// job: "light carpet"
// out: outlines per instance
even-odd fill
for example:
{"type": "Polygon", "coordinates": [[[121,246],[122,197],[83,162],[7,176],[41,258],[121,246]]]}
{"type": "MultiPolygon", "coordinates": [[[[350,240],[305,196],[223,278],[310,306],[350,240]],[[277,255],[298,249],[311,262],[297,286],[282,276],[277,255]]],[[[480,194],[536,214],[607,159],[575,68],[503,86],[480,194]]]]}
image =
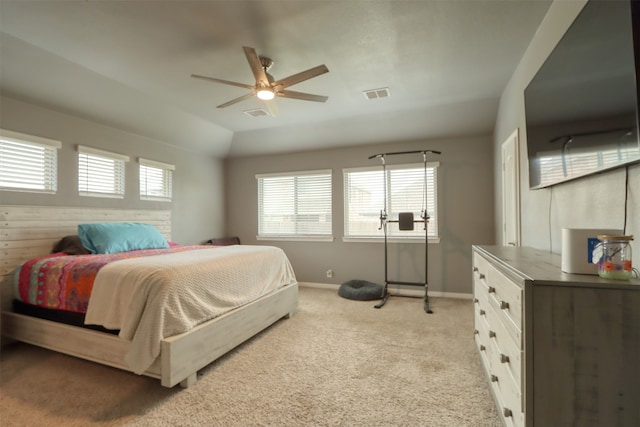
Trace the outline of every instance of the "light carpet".
{"type": "Polygon", "coordinates": [[[373,309],[375,303],[342,299],[332,290],[301,287],[299,312],[291,318],[282,320],[212,364],[199,373],[197,383],[188,389],[161,387],[158,381],[24,344],[12,344],[3,350],[1,359],[0,422],[2,426],[393,426],[501,426],[473,341],[473,308],[470,300],[431,298],[432,314],[425,314],[421,298],[392,297],[382,309],[373,309]]]}

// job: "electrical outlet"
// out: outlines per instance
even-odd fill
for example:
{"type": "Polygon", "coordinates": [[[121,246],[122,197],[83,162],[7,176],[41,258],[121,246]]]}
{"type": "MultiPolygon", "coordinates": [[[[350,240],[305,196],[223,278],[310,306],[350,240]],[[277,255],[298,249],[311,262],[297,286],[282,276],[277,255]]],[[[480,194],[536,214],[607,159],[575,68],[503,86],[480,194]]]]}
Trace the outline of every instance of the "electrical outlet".
{"type": "Polygon", "coordinates": [[[332,278],[334,273],[333,274],[333,270],[330,269],[326,271],[326,277],[328,278],[332,278]]]}

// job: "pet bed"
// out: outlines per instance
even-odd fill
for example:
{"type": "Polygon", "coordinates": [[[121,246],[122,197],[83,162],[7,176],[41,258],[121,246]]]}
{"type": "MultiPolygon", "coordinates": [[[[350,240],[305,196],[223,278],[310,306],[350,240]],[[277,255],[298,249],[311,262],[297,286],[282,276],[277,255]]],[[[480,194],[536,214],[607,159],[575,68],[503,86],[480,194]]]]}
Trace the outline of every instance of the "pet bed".
{"type": "Polygon", "coordinates": [[[350,280],[340,285],[338,293],[340,297],[348,299],[364,301],[379,299],[381,299],[383,295],[383,287],[384,286],[363,280],[350,280]]]}

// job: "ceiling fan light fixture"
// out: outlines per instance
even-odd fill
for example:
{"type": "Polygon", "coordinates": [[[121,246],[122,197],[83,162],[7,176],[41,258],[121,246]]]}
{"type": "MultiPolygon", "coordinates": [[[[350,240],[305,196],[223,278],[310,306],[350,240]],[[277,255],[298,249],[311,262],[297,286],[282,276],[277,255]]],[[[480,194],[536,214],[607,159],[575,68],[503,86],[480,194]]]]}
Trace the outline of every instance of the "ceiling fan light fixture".
{"type": "Polygon", "coordinates": [[[274,99],[275,95],[275,94],[272,89],[263,88],[259,90],[258,89],[257,96],[258,98],[264,100],[270,100],[274,99]]]}

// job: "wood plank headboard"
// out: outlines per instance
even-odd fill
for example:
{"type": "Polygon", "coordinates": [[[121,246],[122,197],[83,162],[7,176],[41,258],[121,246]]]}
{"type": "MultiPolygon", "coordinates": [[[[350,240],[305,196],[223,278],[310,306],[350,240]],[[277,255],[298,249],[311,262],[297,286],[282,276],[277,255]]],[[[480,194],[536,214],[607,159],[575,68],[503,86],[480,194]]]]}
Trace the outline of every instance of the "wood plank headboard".
{"type": "Polygon", "coordinates": [[[1,205],[0,210],[0,248],[1,252],[0,269],[0,309],[5,310],[10,310],[13,296],[13,276],[17,266],[28,259],[50,253],[55,242],[67,235],[77,234],[77,225],[83,223],[112,222],[138,222],[152,224],[169,240],[171,239],[171,210],[141,210],[75,207],[31,206],[17,206],[1,205]]]}

